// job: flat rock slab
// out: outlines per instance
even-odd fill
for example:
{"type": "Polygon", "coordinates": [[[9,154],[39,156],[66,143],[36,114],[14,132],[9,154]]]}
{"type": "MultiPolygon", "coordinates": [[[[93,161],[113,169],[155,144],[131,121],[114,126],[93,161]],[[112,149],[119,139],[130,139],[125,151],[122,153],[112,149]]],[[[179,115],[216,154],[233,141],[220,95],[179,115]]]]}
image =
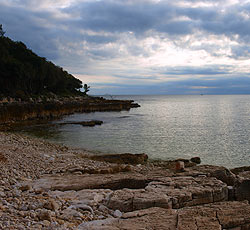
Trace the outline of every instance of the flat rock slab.
{"type": "Polygon", "coordinates": [[[196,177],[202,175],[209,177],[214,177],[222,181],[227,184],[227,185],[232,186],[236,183],[237,180],[236,175],[226,168],[221,166],[205,165],[198,165],[193,167],[187,168],[186,167],[184,172],[182,172],[176,173],[176,176],[189,176],[196,177]]]}
{"type": "Polygon", "coordinates": [[[97,204],[102,202],[112,191],[108,189],[92,189],[94,190],[88,189],[83,189],[85,190],[76,191],[70,190],[72,191],[63,191],[65,192],[59,191],[49,191],[49,195],[56,198],[60,197],[60,199],[64,199],[65,200],[72,205],[77,204],[83,204],[93,206],[97,204]]]}
{"type": "Polygon", "coordinates": [[[182,208],[178,210],[157,208],[152,208],[126,213],[120,218],[111,218],[103,220],[90,222],[81,224],[78,228],[80,230],[130,230],[138,230],[146,229],[155,230],[184,230],[188,229],[192,230],[203,229],[211,230],[233,229],[246,230],[250,229],[250,205],[245,202],[239,202],[235,201],[233,202],[219,202],[215,204],[211,204],[200,206],[182,208]]]}
{"type": "Polygon", "coordinates": [[[152,207],[172,208],[177,209],[182,207],[191,206],[216,202],[220,201],[224,201],[228,200],[228,188],[226,184],[220,181],[213,177],[207,177],[204,176],[200,177],[171,177],[159,178],[160,181],[153,181],[148,184],[144,189],[125,189],[114,191],[110,196],[108,200],[106,206],[114,210],[117,209],[124,212],[130,212],[135,210],[146,209],[152,207]]]}
{"type": "Polygon", "coordinates": [[[128,212],[136,210],[145,209],[152,207],[173,208],[175,209],[183,207],[228,200],[228,188],[226,184],[219,180],[213,177],[200,176],[194,177],[189,176],[169,177],[158,177],[156,181],[151,181],[140,174],[130,173],[117,173],[119,174],[105,175],[79,175],[47,176],[33,182],[29,182],[34,190],[51,190],[68,191],[73,190],[77,191],[89,189],[108,189],[112,190],[105,204],[108,208],[115,210],[117,209],[123,212],[128,212]]]}
{"type": "Polygon", "coordinates": [[[81,175],[71,175],[73,174],[65,175],[47,175],[42,177],[42,178],[28,183],[36,190],[43,190],[45,191],[52,190],[66,191],[73,190],[77,191],[85,189],[109,189],[114,190],[126,188],[138,189],[139,188],[145,188],[149,181],[144,177],[140,174],[132,173],[119,173],[115,174],[103,174],[81,175]]]}

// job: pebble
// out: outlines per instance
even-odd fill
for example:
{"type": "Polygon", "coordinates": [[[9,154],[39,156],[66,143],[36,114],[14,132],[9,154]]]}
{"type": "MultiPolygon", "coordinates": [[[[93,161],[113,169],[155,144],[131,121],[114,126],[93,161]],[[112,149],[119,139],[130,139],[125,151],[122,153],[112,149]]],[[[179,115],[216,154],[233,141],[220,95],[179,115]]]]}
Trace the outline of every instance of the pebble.
{"type": "MultiPolygon", "coordinates": [[[[50,192],[46,193],[42,190],[33,188],[29,185],[30,181],[40,178],[44,174],[59,174],[61,175],[69,173],[69,169],[82,169],[78,173],[93,174],[111,167],[111,164],[106,162],[98,162],[82,157],[87,154],[81,150],[77,150],[64,147],[36,139],[27,137],[17,134],[13,134],[0,132],[0,146],[1,152],[7,160],[4,162],[0,162],[1,171],[0,178],[0,229],[28,229],[32,230],[47,229],[69,230],[76,229],[78,225],[84,222],[101,219],[110,218],[112,213],[107,207],[101,204],[105,199],[104,194],[95,194],[91,199],[84,203],[77,203],[59,196],[53,196],[50,192]]],[[[118,217],[123,214],[117,209],[113,214],[118,217]]]]}
{"type": "Polygon", "coordinates": [[[117,218],[121,218],[123,214],[122,213],[120,210],[115,210],[113,216],[117,218]]]}

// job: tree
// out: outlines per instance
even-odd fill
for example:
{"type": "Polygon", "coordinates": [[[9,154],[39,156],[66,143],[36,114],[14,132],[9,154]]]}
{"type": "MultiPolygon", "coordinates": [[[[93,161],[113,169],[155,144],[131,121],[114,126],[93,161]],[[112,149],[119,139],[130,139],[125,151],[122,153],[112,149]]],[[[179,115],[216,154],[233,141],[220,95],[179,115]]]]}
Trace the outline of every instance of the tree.
{"type": "Polygon", "coordinates": [[[87,95],[87,92],[89,92],[89,88],[91,87],[86,84],[84,84],[84,88],[83,86],[84,90],[84,93],[83,91],[84,95],[87,95]]]}
{"type": "Polygon", "coordinates": [[[5,33],[5,31],[3,31],[2,24],[0,24],[0,37],[3,37],[5,33]]]}

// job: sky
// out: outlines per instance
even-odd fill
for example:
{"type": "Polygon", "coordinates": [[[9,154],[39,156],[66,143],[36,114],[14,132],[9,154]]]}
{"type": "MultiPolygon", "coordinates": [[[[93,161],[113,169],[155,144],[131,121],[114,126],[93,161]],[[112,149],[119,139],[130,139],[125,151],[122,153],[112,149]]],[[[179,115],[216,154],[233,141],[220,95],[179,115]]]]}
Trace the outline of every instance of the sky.
{"type": "Polygon", "coordinates": [[[109,94],[113,95],[126,94],[250,94],[250,0],[244,0],[106,0],[0,0],[0,24],[2,24],[7,36],[14,40],[23,42],[37,54],[44,57],[63,68],[83,82],[90,86],[90,94],[109,94]]]}

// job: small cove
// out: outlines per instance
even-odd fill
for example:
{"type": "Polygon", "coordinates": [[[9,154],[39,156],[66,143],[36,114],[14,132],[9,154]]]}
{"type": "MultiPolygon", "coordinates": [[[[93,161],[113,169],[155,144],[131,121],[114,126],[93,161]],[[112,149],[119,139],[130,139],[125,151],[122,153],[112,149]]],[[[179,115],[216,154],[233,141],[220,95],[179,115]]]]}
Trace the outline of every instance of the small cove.
{"type": "Polygon", "coordinates": [[[180,158],[190,158],[194,156],[200,156],[203,164],[222,165],[231,168],[250,164],[250,95],[211,95],[179,96],[115,96],[115,99],[133,99],[142,106],[129,111],[115,112],[101,112],[74,114],[52,122],[54,124],[65,122],[77,122],[91,120],[101,120],[104,122],[101,126],[89,127],[83,127],[79,125],[70,124],[61,126],[33,125],[21,129],[20,132],[77,148],[82,148],[99,153],[147,153],[151,159],[161,159],[166,160],[180,158]]]}

